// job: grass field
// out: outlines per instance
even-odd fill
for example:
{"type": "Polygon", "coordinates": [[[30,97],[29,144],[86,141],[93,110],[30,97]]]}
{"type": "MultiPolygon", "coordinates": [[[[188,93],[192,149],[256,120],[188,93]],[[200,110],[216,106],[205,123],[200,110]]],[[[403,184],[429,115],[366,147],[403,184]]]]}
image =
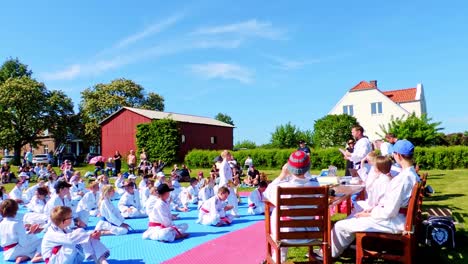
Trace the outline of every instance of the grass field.
{"type": "MultiPolygon", "coordinates": [[[[434,170],[428,171],[429,175],[427,184],[432,186],[436,193],[431,197],[425,198],[423,205],[424,210],[430,207],[445,207],[450,209],[456,222],[456,249],[437,249],[424,247],[420,247],[416,254],[418,263],[468,263],[468,231],[465,226],[468,220],[468,169],[457,169],[455,170],[434,170]]],[[[288,259],[292,261],[298,261],[305,260],[306,249],[301,248],[297,249],[292,248],[289,253],[288,259]]],[[[354,250],[347,250],[343,255],[336,263],[355,263],[354,250]]],[[[271,181],[280,173],[279,169],[260,169],[260,171],[265,172],[271,181]]],[[[85,172],[94,170],[94,166],[89,165],[82,167],[75,168],[81,171],[83,176],[85,172]]],[[[192,175],[196,175],[198,171],[203,171],[205,176],[208,176],[210,169],[201,168],[203,169],[192,169],[192,175]]],[[[334,222],[344,217],[344,215],[335,215],[333,218],[334,222]]],[[[7,191],[13,189],[13,184],[5,184],[7,191]]],[[[165,175],[169,175],[170,168],[164,169],[165,175]]],[[[242,188],[241,191],[251,190],[251,188],[242,188]]],[[[320,171],[311,171],[312,174],[318,174],[320,171]]],[[[343,171],[339,171],[337,175],[343,175],[343,171]]],[[[185,187],[188,183],[182,183],[185,187]]]]}

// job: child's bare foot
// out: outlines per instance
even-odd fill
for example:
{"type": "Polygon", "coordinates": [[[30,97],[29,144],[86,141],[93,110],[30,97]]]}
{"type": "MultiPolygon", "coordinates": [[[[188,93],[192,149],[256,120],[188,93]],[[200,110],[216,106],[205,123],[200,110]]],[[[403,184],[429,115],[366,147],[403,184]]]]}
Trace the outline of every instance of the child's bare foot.
{"type": "Polygon", "coordinates": [[[19,256],[21,257],[17,257],[15,263],[18,264],[29,260],[30,258],[26,256],[19,256]]]}
{"type": "Polygon", "coordinates": [[[39,254],[38,254],[32,258],[31,261],[32,263],[43,262],[43,259],[41,255],[39,254]]]}

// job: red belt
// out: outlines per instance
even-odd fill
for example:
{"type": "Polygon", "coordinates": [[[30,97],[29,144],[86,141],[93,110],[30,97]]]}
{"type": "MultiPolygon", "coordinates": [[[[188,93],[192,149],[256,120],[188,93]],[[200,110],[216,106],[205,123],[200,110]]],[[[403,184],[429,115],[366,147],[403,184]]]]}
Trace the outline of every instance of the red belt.
{"type": "Polygon", "coordinates": [[[251,203],[250,205],[249,203],[249,207],[255,207],[255,203],[251,203]]]}
{"type": "Polygon", "coordinates": [[[404,207],[406,208],[401,208],[399,209],[399,213],[407,215],[408,209],[409,208],[404,207]]]}
{"type": "MultiPolygon", "coordinates": [[[[166,228],[166,226],[160,223],[154,222],[149,222],[148,226],[151,227],[157,227],[166,228]]],[[[169,227],[172,228],[174,230],[181,236],[183,234],[174,226],[169,227]]]]}
{"type": "Polygon", "coordinates": [[[205,210],[203,207],[199,209],[205,213],[210,213],[210,211],[206,209],[205,210]]]}
{"type": "Polygon", "coordinates": [[[221,217],[220,220],[228,224],[230,224],[231,223],[227,217],[221,217]]]}
{"type": "MultiPolygon", "coordinates": [[[[51,253],[53,254],[51,255],[56,255],[58,253],[62,246],[60,245],[53,247],[51,253]]],[[[44,260],[46,264],[48,264],[50,259],[51,258],[47,258],[44,260]]]]}
{"type": "Polygon", "coordinates": [[[14,243],[3,247],[3,250],[6,251],[12,248],[14,248],[17,244],[18,246],[18,243],[14,243]]]}

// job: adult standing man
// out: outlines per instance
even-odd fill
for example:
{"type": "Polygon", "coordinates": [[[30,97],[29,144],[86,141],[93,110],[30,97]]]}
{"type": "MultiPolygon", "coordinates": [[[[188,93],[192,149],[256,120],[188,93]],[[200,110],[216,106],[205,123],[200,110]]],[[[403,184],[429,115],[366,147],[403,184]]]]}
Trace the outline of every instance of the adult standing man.
{"type": "Polygon", "coordinates": [[[132,148],[132,150],[130,150],[130,154],[127,156],[127,160],[128,168],[130,174],[134,174],[134,170],[136,166],[136,159],[135,152],[132,148]]]}
{"type": "Polygon", "coordinates": [[[372,151],[372,145],[368,138],[364,136],[364,130],[362,126],[358,125],[354,125],[352,128],[351,132],[356,142],[354,148],[353,152],[346,151],[343,153],[345,158],[350,160],[354,163],[354,167],[355,169],[359,169],[361,165],[361,161],[364,160],[368,153],[372,151]]]}
{"type": "Polygon", "coordinates": [[[385,138],[389,144],[388,147],[388,155],[392,155],[393,153],[393,148],[394,144],[398,141],[398,138],[392,133],[387,133],[385,137],[385,138]]]}
{"type": "Polygon", "coordinates": [[[310,156],[310,149],[307,145],[306,147],[306,142],[304,140],[300,140],[299,143],[299,148],[297,150],[305,152],[306,154],[310,156]]]}

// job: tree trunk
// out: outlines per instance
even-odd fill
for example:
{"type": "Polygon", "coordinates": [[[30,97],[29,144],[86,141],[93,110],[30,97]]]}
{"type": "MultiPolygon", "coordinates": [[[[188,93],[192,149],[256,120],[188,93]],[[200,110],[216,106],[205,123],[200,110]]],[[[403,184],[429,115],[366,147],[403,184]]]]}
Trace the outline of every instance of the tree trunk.
{"type": "Polygon", "coordinates": [[[22,164],[21,163],[21,157],[22,159],[21,152],[21,147],[23,147],[18,144],[15,144],[14,149],[14,159],[13,164],[18,165],[22,164]]]}

